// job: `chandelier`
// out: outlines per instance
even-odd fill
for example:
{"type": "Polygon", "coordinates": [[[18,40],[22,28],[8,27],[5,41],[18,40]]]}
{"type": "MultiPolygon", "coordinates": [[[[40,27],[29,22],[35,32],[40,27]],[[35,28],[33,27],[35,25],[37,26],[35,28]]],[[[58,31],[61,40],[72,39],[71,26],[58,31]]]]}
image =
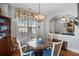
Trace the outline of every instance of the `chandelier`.
{"type": "Polygon", "coordinates": [[[39,14],[35,15],[35,19],[40,22],[43,20],[44,20],[45,17],[44,16],[40,14],[40,2],[39,5],[39,14]]]}

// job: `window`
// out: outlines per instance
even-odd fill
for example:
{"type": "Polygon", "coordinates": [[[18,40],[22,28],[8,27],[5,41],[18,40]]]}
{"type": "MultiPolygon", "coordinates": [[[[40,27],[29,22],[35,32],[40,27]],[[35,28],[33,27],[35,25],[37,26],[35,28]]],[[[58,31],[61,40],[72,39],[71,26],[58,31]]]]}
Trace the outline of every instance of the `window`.
{"type": "Polygon", "coordinates": [[[27,41],[32,41],[30,40],[36,36],[36,29],[37,29],[35,21],[32,19],[18,19],[17,26],[18,34],[17,34],[19,38],[23,40],[28,39],[25,41],[29,42],[27,41]]]}

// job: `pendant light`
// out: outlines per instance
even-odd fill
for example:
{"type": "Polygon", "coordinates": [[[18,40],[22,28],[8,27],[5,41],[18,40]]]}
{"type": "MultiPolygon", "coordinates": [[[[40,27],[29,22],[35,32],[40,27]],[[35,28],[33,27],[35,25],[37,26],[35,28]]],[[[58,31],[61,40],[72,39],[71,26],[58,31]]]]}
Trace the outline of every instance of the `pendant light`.
{"type": "Polygon", "coordinates": [[[39,8],[39,14],[35,15],[35,19],[39,22],[43,21],[45,17],[42,15],[41,16],[40,9],[40,2],[38,6],[39,8]]]}

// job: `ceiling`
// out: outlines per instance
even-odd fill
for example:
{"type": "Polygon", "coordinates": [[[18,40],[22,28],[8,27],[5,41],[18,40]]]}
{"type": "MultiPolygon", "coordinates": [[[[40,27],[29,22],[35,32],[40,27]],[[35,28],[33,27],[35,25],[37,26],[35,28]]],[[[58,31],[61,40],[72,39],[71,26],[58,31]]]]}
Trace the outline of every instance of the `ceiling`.
{"type": "MultiPolygon", "coordinates": [[[[42,14],[47,17],[48,16],[50,16],[56,14],[60,12],[62,12],[72,9],[76,9],[74,8],[78,5],[75,3],[40,3],[40,9],[41,14],[42,14]]],[[[36,12],[40,11],[39,10],[38,4],[39,5],[38,3],[10,3],[11,6],[16,7],[27,9],[30,8],[32,9],[32,11],[36,12]]]]}

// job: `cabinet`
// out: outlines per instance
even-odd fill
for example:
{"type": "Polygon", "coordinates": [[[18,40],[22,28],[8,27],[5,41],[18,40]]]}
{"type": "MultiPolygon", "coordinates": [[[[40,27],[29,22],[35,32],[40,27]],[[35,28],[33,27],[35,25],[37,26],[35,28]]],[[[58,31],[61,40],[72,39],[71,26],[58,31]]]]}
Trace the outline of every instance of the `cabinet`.
{"type": "Polygon", "coordinates": [[[0,16],[0,56],[10,56],[12,54],[11,51],[11,45],[12,47],[11,40],[11,18],[9,17],[4,16],[0,16]]]}

